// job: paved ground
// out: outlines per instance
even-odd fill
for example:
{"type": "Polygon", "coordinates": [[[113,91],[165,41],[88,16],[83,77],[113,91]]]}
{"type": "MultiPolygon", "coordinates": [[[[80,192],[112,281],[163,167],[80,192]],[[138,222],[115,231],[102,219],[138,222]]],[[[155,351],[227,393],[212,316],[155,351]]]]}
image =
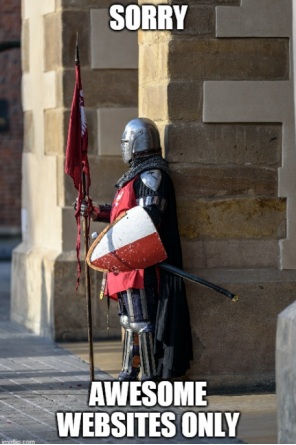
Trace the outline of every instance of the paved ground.
{"type": "MultiPolygon", "coordinates": [[[[200,438],[186,439],[179,432],[174,438],[152,439],[147,438],[123,439],[111,437],[94,439],[80,436],[65,438],[59,438],[56,417],[57,412],[91,413],[95,411],[99,415],[103,412],[111,414],[114,408],[92,408],[88,407],[89,387],[89,366],[83,359],[87,349],[86,344],[72,344],[75,355],[67,349],[30,333],[19,326],[9,321],[10,262],[0,262],[0,440],[4,443],[23,443],[29,441],[36,443],[191,443],[238,443],[243,441],[250,443],[276,443],[275,416],[275,396],[271,394],[265,395],[248,395],[232,397],[214,396],[209,397],[208,411],[241,411],[241,416],[237,439],[217,438],[200,438]]],[[[94,346],[104,353],[97,356],[95,364],[106,371],[96,369],[96,379],[101,381],[110,380],[109,370],[115,375],[120,364],[120,344],[115,342],[111,344],[99,343],[94,346]],[[101,360],[102,355],[105,361],[101,360]]],[[[128,411],[138,413],[138,409],[128,407],[120,410],[126,415],[128,411]]],[[[175,410],[177,426],[179,424],[183,411],[175,410]]]]}
{"type": "MultiPolygon", "coordinates": [[[[241,413],[238,429],[238,436],[243,442],[259,444],[270,444],[277,443],[276,414],[276,394],[259,394],[216,396],[211,396],[207,397],[209,404],[207,410],[215,412],[229,411],[233,412],[237,411],[241,413]]],[[[94,343],[94,362],[97,367],[116,378],[120,369],[121,363],[121,343],[117,341],[94,343]]],[[[60,345],[86,361],[88,360],[88,343],[64,343],[60,345]]]]}

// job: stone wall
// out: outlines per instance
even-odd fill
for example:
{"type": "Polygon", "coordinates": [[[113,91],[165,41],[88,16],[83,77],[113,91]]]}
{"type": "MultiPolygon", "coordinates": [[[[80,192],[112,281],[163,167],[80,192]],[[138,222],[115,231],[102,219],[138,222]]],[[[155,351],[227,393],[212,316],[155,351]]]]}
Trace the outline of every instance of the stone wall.
{"type": "MultiPolygon", "coordinates": [[[[280,269],[295,269],[295,239],[293,225],[289,223],[295,210],[294,179],[290,169],[295,168],[294,133],[293,83],[290,79],[291,62],[289,44],[291,33],[291,1],[212,1],[202,2],[191,0],[187,14],[185,32],[140,32],[140,89],[139,100],[140,114],[155,120],[161,129],[165,156],[170,164],[177,195],[180,232],[182,236],[185,269],[227,287],[241,296],[236,306],[217,294],[188,284],[192,330],[194,337],[194,359],[190,376],[207,379],[211,388],[250,388],[274,387],[274,360],[276,315],[294,299],[296,274],[280,269]]],[[[182,2],[173,0],[166,3],[178,4],[182,2]]]]}
{"type": "MultiPolygon", "coordinates": [[[[278,443],[295,443],[296,439],[295,397],[296,379],[296,365],[295,360],[296,356],[295,351],[296,304],[294,302],[279,314],[277,322],[276,353],[276,377],[277,399],[277,417],[278,443]]],[[[295,66],[296,48],[296,7],[294,2],[292,2],[292,20],[293,38],[291,42],[291,52],[293,55],[293,65],[292,74],[295,85],[296,76],[295,66]]],[[[294,108],[296,93],[294,88],[294,108]]]]}
{"type": "MultiPolygon", "coordinates": [[[[12,304],[12,319],[23,324],[35,332],[60,340],[87,339],[85,292],[82,277],[79,292],[75,295],[76,275],[76,227],[73,209],[73,202],[77,195],[71,179],[64,174],[64,160],[70,109],[75,81],[74,60],[76,36],[78,31],[82,82],[84,91],[89,137],[89,158],[92,179],[91,194],[96,202],[110,202],[114,194],[114,185],[124,169],[120,153],[120,138],[126,121],[137,116],[138,66],[137,35],[125,32],[116,36],[108,29],[107,8],[111,1],[102,1],[58,0],[41,1],[36,4],[35,0],[24,0],[22,14],[23,105],[25,133],[23,155],[22,205],[23,209],[23,242],[15,249],[13,257],[12,304]],[[112,52],[109,45],[113,45],[112,52]]],[[[101,276],[98,272],[92,276],[92,293],[94,338],[107,336],[106,303],[98,300],[101,276]]],[[[119,336],[120,332],[115,305],[111,305],[110,336],[119,336]]],[[[103,225],[93,224],[90,231],[102,229],[103,225]]]]}

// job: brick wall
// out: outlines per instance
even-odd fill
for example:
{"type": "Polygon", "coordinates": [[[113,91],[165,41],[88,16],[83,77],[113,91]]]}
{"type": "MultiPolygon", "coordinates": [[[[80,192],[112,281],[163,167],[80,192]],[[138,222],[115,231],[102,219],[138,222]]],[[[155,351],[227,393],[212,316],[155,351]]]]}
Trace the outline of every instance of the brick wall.
{"type": "MultiPolygon", "coordinates": [[[[21,62],[20,49],[10,49],[0,53],[0,63],[1,67],[0,78],[0,100],[5,98],[8,102],[9,112],[9,129],[0,133],[0,232],[7,232],[11,229],[19,230],[20,224],[21,192],[21,158],[23,131],[20,89],[21,75],[21,62]]],[[[20,0],[11,0],[8,2],[1,2],[0,9],[0,43],[8,41],[20,40],[21,25],[20,10],[20,0]]]]}

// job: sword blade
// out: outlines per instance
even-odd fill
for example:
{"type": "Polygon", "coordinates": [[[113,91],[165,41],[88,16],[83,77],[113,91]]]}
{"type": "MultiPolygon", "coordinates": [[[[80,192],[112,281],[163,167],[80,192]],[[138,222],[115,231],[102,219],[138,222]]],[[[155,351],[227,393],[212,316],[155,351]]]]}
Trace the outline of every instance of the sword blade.
{"type": "Polygon", "coordinates": [[[197,276],[184,271],[183,270],[169,264],[165,263],[159,263],[158,266],[159,267],[173,274],[181,277],[190,281],[197,283],[201,285],[212,289],[228,297],[234,302],[238,301],[239,297],[231,292],[215,284],[205,280],[197,276]]]}

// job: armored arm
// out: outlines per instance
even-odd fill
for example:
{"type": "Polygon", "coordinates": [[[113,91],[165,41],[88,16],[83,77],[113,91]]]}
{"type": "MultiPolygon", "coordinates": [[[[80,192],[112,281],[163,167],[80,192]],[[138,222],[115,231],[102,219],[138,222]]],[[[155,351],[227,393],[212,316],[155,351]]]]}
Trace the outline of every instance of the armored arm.
{"type": "Polygon", "coordinates": [[[134,187],[136,196],[136,200],[137,204],[144,208],[150,216],[156,227],[160,226],[162,222],[165,209],[167,205],[167,201],[165,197],[165,186],[164,182],[163,173],[158,169],[154,169],[143,172],[135,182],[134,187]]]}
{"type": "Polygon", "coordinates": [[[103,204],[105,205],[93,206],[93,210],[91,216],[93,221],[110,223],[110,217],[111,209],[111,205],[107,204],[103,204]]]}

